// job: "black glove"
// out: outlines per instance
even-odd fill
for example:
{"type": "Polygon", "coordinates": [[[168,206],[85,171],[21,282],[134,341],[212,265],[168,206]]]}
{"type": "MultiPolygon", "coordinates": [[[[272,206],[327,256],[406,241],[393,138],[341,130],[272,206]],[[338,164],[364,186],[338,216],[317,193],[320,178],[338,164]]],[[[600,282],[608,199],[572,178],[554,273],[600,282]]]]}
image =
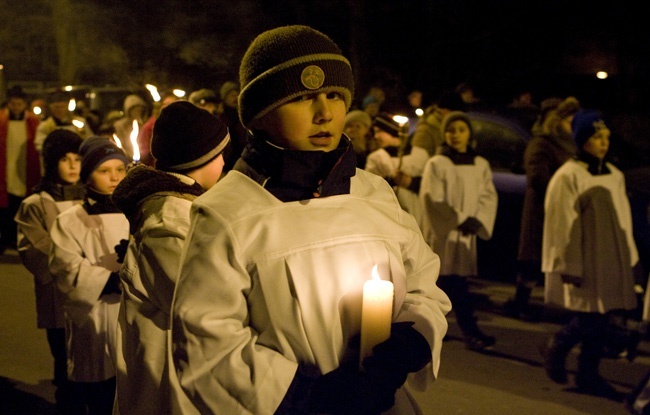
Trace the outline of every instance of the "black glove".
{"type": "Polygon", "coordinates": [[[480,229],[482,225],[480,221],[473,217],[468,217],[465,221],[458,226],[458,230],[464,235],[473,235],[477,233],[480,229]]]}
{"type": "Polygon", "coordinates": [[[318,369],[300,366],[282,402],[276,411],[275,415],[301,414],[316,413],[322,414],[377,415],[391,408],[394,404],[395,389],[391,389],[377,379],[373,379],[369,374],[358,371],[358,364],[349,362],[324,375],[320,375],[318,369]]]}
{"type": "Polygon", "coordinates": [[[425,337],[413,328],[413,322],[400,322],[391,324],[391,333],[389,339],[375,346],[372,354],[364,359],[362,364],[365,371],[368,375],[379,380],[389,388],[395,390],[401,387],[404,383],[408,374],[419,371],[431,361],[431,349],[425,337]]]}
{"type": "Polygon", "coordinates": [[[119,263],[123,263],[126,254],[129,241],[128,239],[121,239],[118,245],[115,245],[115,250],[117,254],[117,262],[119,263]]]}
{"type": "Polygon", "coordinates": [[[121,294],[121,284],[119,274],[116,272],[111,272],[110,276],[101,293],[100,296],[105,295],[116,293],[117,294],[121,294]]]}

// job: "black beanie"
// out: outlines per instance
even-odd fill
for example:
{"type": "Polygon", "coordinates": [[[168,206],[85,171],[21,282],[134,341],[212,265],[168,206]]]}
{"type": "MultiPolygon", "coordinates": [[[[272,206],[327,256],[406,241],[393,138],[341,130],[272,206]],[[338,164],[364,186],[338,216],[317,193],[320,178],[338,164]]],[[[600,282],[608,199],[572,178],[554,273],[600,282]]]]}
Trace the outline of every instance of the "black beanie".
{"type": "Polygon", "coordinates": [[[227,128],[220,120],[206,110],[202,109],[187,101],[178,101],[164,107],[154,125],[151,146],[151,153],[156,160],[156,168],[165,171],[183,172],[196,169],[206,164],[222,153],[230,140],[230,136],[227,128]]]}
{"type": "Polygon", "coordinates": [[[400,126],[393,118],[390,114],[383,112],[376,116],[373,122],[373,127],[379,128],[381,130],[386,132],[394,137],[399,137],[400,126]]]}
{"type": "Polygon", "coordinates": [[[598,110],[584,109],[576,113],[572,121],[572,132],[574,141],[578,149],[582,149],[585,143],[599,130],[608,128],[605,124],[601,113],[598,110]]]}
{"type": "Polygon", "coordinates": [[[79,148],[79,153],[82,157],[80,177],[82,183],[86,183],[94,170],[107,160],[116,159],[123,161],[125,165],[129,163],[122,149],[118,147],[115,143],[106,137],[102,136],[93,136],[83,140],[79,148]]]}
{"type": "Polygon", "coordinates": [[[239,97],[239,115],[243,125],[249,127],[251,122],[263,116],[273,109],[301,95],[335,90],[343,95],[348,111],[354,94],[354,81],[350,63],[343,55],[339,47],[328,37],[322,33],[307,26],[294,25],[276,28],[262,33],[255,38],[242,58],[239,72],[241,89],[239,97]]]}
{"type": "Polygon", "coordinates": [[[43,158],[44,168],[44,177],[51,179],[58,179],[58,162],[68,153],[79,154],[79,148],[83,140],[79,135],[71,131],[63,129],[55,129],[45,138],[41,152],[43,158]]]}

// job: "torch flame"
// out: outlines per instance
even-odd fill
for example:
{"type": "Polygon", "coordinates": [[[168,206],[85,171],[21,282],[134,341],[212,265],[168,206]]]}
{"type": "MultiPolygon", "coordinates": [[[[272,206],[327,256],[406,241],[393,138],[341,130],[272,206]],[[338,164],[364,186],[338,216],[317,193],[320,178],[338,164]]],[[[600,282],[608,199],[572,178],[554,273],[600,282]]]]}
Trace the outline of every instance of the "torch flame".
{"type": "Polygon", "coordinates": [[[130,134],[130,140],[132,145],[133,151],[133,160],[136,164],[140,159],[140,154],[139,147],[137,142],[137,138],[139,134],[139,125],[137,120],[133,120],[133,126],[132,130],[130,134]]]}
{"type": "Polygon", "coordinates": [[[152,96],[152,98],[155,102],[159,102],[161,99],[161,97],[157,89],[157,87],[151,84],[146,84],[145,86],[149,91],[152,96]]]}
{"type": "Polygon", "coordinates": [[[79,129],[85,128],[84,127],[84,123],[82,121],[75,119],[71,121],[73,125],[79,129]]]}
{"type": "Polygon", "coordinates": [[[72,112],[73,111],[76,109],[76,100],[74,98],[70,99],[70,100],[68,104],[68,110],[72,112]]]}
{"type": "Polygon", "coordinates": [[[118,148],[123,148],[122,145],[121,141],[117,135],[115,134],[113,134],[113,139],[115,142],[118,148]]]}

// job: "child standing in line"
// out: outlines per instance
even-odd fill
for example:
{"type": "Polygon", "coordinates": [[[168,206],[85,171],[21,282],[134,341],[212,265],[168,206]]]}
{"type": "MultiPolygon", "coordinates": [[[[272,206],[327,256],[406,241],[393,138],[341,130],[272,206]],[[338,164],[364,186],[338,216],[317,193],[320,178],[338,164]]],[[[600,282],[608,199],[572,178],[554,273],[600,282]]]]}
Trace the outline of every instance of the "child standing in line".
{"type": "Polygon", "coordinates": [[[131,169],[126,177],[117,187],[111,198],[128,217],[131,228],[131,239],[120,271],[123,289],[119,320],[117,355],[117,403],[120,415],[165,414],[170,412],[170,395],[167,342],[171,305],[183,243],[189,228],[190,206],[193,200],[215,184],[222,174],[224,163],[223,153],[230,140],[227,127],[209,112],[186,101],[177,101],[164,108],[156,122],[151,144],[151,153],[156,159],[156,168],[140,165],[131,169]]]}
{"type": "Polygon", "coordinates": [[[327,36],[307,26],[286,26],[264,32],[251,43],[240,65],[239,117],[248,130],[248,146],[232,170],[213,187],[194,200],[172,310],[173,366],[183,391],[200,413],[242,413],[259,415],[320,413],[377,414],[387,410],[403,414],[417,413],[415,401],[409,399],[404,383],[423,390],[437,377],[442,343],[447,327],[448,297],[436,285],[439,261],[423,239],[416,221],[400,207],[393,191],[383,178],[356,168],[356,158],[350,141],[343,133],[345,116],[353,97],[353,69],[336,44],[327,36]],[[362,360],[364,371],[359,371],[359,349],[353,342],[360,330],[362,291],[376,264],[379,277],[394,284],[390,338],[373,348],[373,355],[362,360]]]}
{"type": "Polygon", "coordinates": [[[74,206],[58,215],[51,230],[52,248],[49,258],[49,266],[59,288],[65,296],[66,333],[68,360],[68,373],[72,397],[75,401],[77,413],[102,414],[112,414],[115,391],[115,339],[121,290],[119,276],[120,264],[114,247],[129,236],[129,225],[127,219],[112,203],[111,195],[116,186],[125,177],[127,160],[125,154],[109,138],[96,136],[85,139],[78,150],[82,158],[80,178],[86,185],[86,196],[83,204],[74,206]]]}
{"type": "MultiPolygon", "coordinates": [[[[405,143],[401,131],[402,127],[389,113],[380,113],[374,120],[372,126],[377,149],[368,155],[365,170],[385,178],[392,187],[402,207],[414,216],[420,227],[422,222],[422,210],[418,195],[418,188],[409,187],[401,182],[402,178],[407,178],[413,182],[412,178],[420,174],[410,168],[410,163],[403,163],[403,160],[410,158],[410,143],[405,143]]],[[[419,177],[417,177],[417,185],[419,185],[419,177]]]]}
{"type": "Polygon", "coordinates": [[[42,152],[44,163],[44,175],[32,194],[22,201],[15,218],[18,233],[17,246],[22,263],[34,276],[38,328],[45,329],[50,350],[54,360],[54,378],[53,382],[56,387],[55,399],[58,408],[65,412],[67,385],[67,357],[65,345],[65,332],[63,304],[64,300],[62,294],[55,284],[48,265],[48,258],[52,243],[49,232],[58,214],[84,201],[84,186],[79,183],[81,159],[78,153],[82,138],[75,133],[63,129],[54,131],[47,136],[44,142],[42,152]]]}
{"type": "Polygon", "coordinates": [[[599,374],[599,365],[607,338],[609,316],[614,312],[635,310],[637,303],[633,270],[639,259],[632,231],[631,209],[626,191],[625,179],[621,171],[612,164],[605,161],[611,133],[599,112],[592,110],[582,110],[576,113],[572,121],[573,138],[578,150],[577,157],[568,160],[555,173],[549,183],[545,200],[545,213],[542,252],[542,270],[545,274],[545,302],[562,306],[573,312],[575,316],[553,336],[543,350],[547,375],[556,383],[568,382],[565,363],[568,354],[579,342],[581,346],[575,383],[580,390],[586,393],[618,399],[620,394],[599,374]]]}
{"type": "Polygon", "coordinates": [[[464,112],[455,111],[447,114],[443,120],[442,129],[445,140],[440,154],[430,158],[425,167],[420,190],[420,197],[423,209],[423,232],[425,239],[441,259],[439,286],[450,296],[457,321],[465,339],[466,347],[471,350],[480,351],[495,344],[495,338],[484,334],[477,325],[474,309],[468,290],[467,278],[477,276],[477,236],[485,240],[491,237],[496,216],[498,198],[492,179],[491,169],[488,161],[474,152],[470,145],[472,130],[471,121],[464,112]]]}

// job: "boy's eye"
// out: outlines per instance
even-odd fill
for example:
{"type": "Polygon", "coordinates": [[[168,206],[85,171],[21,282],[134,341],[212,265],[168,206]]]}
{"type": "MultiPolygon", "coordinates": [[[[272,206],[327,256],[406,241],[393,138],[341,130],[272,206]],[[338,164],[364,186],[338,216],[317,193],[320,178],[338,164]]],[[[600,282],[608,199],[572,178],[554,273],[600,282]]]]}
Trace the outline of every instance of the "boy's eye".
{"type": "Polygon", "coordinates": [[[327,94],[327,98],[330,99],[341,99],[343,98],[341,93],[333,91],[327,94]]]}

